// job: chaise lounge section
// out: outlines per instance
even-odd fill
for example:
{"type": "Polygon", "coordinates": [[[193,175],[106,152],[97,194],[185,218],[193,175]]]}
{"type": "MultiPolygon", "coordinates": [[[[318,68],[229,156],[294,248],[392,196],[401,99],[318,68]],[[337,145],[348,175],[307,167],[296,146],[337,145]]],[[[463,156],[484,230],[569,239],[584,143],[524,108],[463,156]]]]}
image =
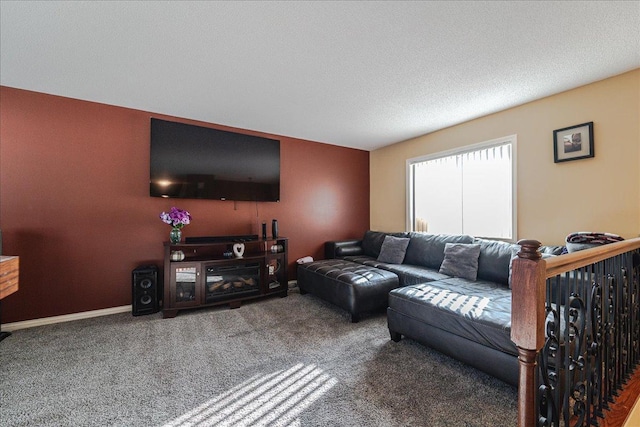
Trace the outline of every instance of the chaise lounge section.
{"type": "Polygon", "coordinates": [[[396,289],[390,293],[387,314],[388,326],[392,341],[399,342],[402,336],[412,339],[479,369],[510,384],[517,385],[518,375],[517,348],[510,338],[511,322],[511,294],[509,289],[494,283],[484,281],[472,282],[465,279],[454,278],[396,289]]]}

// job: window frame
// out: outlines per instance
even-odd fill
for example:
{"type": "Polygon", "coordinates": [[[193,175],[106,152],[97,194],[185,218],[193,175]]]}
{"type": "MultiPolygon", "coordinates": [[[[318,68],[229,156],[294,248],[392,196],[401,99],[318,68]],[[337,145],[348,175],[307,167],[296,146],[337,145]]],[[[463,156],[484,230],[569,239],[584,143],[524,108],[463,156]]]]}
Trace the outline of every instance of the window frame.
{"type": "Polygon", "coordinates": [[[511,209],[512,221],[511,239],[500,238],[489,236],[473,236],[476,237],[513,242],[517,242],[518,238],[517,229],[517,161],[517,134],[506,136],[482,142],[411,158],[406,160],[406,182],[405,231],[413,231],[414,219],[414,202],[413,198],[414,186],[412,170],[412,166],[417,163],[447,157],[464,154],[469,152],[481,150],[503,145],[511,143],[512,187],[512,204],[511,209]]]}

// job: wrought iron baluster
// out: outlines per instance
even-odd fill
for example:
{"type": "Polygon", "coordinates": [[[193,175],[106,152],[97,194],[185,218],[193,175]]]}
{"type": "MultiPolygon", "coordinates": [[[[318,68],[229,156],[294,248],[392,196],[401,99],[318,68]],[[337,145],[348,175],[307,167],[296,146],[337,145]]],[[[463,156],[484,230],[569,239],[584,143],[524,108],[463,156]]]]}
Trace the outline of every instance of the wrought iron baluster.
{"type": "MultiPolygon", "coordinates": [[[[586,398],[585,358],[583,352],[583,343],[585,332],[585,305],[583,299],[574,291],[569,298],[567,322],[566,343],[569,362],[567,376],[569,379],[571,393],[565,403],[573,409],[565,419],[567,421],[574,417],[574,426],[582,426],[587,415],[586,398]]],[[[576,291],[579,287],[579,277],[573,277],[578,282],[574,288],[576,291]]]]}
{"type": "Polygon", "coordinates": [[[615,295],[615,280],[612,275],[607,275],[606,280],[606,287],[607,291],[606,300],[607,305],[606,308],[605,337],[604,358],[604,387],[605,385],[604,393],[606,400],[604,403],[604,408],[609,409],[609,403],[613,402],[613,397],[616,393],[615,380],[615,295]]]}
{"type": "MultiPolygon", "coordinates": [[[[629,341],[630,337],[629,328],[629,288],[628,277],[626,273],[626,268],[624,267],[624,263],[620,262],[618,273],[620,275],[621,301],[621,312],[620,314],[621,326],[620,330],[621,334],[620,338],[621,348],[621,363],[619,364],[621,371],[620,379],[622,384],[626,384],[629,377],[630,370],[629,369],[630,364],[629,361],[629,341]]],[[[619,261],[622,261],[623,256],[618,256],[619,261]]]]}
{"type": "Polygon", "coordinates": [[[538,424],[541,427],[559,426],[557,400],[555,397],[559,381],[558,373],[557,369],[558,365],[552,366],[552,363],[558,358],[560,345],[558,340],[559,332],[559,317],[557,312],[550,303],[550,299],[547,299],[547,308],[546,339],[545,344],[539,355],[540,378],[541,384],[538,390],[539,413],[538,424]]]}
{"type": "MultiPolygon", "coordinates": [[[[590,404],[593,408],[593,418],[598,417],[602,418],[604,415],[601,388],[602,387],[600,379],[602,376],[602,359],[601,354],[603,330],[602,321],[602,292],[601,285],[593,279],[591,290],[591,308],[590,312],[591,318],[591,339],[588,345],[587,351],[591,360],[593,360],[593,364],[590,370],[591,378],[591,392],[590,396],[591,400],[590,404]]],[[[595,419],[591,420],[591,425],[597,425],[597,420],[595,419]]],[[[594,270],[594,276],[596,275],[594,270]]]]}
{"type": "Polygon", "coordinates": [[[635,251],[629,255],[628,264],[630,266],[631,288],[631,308],[632,318],[631,329],[632,343],[631,347],[633,352],[632,360],[633,362],[632,366],[636,365],[640,359],[640,276],[640,251],[635,251]]]}

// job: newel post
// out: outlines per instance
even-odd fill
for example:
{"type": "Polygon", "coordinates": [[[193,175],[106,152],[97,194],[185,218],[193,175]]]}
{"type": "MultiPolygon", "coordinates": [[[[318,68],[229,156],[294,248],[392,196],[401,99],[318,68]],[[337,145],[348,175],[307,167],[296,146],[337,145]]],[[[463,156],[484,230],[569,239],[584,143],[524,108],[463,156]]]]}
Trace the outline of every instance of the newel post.
{"type": "Polygon", "coordinates": [[[544,345],[545,335],[545,300],[546,264],[541,258],[541,254],[538,250],[542,243],[535,240],[522,240],[517,243],[522,246],[517,258],[513,260],[512,273],[512,302],[511,317],[512,321],[511,338],[518,348],[519,356],[518,416],[518,427],[534,427],[537,423],[536,395],[537,391],[536,375],[537,355],[544,345]]]}

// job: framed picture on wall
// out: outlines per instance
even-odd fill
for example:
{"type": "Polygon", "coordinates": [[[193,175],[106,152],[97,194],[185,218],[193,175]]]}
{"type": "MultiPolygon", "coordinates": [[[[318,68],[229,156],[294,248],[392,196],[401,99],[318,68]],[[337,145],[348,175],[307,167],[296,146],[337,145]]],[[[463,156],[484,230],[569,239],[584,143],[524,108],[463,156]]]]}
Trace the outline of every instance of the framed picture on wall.
{"type": "Polygon", "coordinates": [[[590,122],[557,130],[553,130],[554,158],[555,163],[594,157],[594,149],[593,122],[590,122]]]}

